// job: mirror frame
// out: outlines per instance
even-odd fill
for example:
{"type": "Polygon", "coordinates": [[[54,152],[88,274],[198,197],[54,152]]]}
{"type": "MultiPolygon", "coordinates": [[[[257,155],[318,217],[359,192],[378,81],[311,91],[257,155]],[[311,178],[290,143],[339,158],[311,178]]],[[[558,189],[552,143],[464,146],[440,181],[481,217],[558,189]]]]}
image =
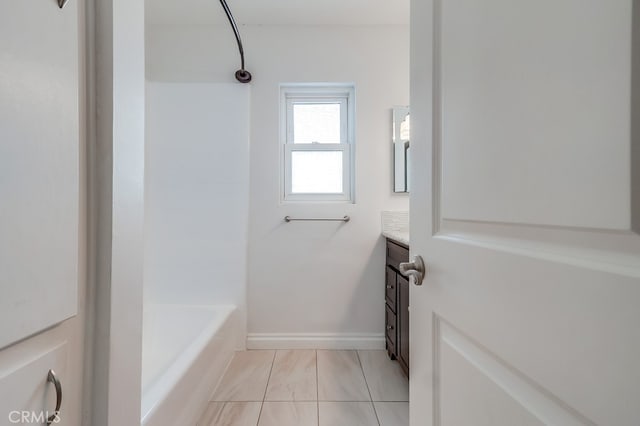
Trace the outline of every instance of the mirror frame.
{"type": "Polygon", "coordinates": [[[396,193],[409,193],[409,161],[410,141],[408,135],[403,135],[402,127],[405,122],[410,125],[410,110],[409,106],[394,106],[392,110],[392,140],[394,155],[394,180],[393,191],[396,193]]]}

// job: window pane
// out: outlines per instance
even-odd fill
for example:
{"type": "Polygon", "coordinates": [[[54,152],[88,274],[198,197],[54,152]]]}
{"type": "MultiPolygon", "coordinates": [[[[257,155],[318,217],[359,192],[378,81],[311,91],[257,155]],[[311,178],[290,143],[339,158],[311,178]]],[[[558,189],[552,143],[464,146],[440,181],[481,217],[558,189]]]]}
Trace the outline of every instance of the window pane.
{"type": "Polygon", "coordinates": [[[343,193],[343,151],[292,151],[291,155],[292,179],[292,193],[343,193]]]}
{"type": "Polygon", "coordinates": [[[340,103],[334,103],[316,104],[303,103],[299,104],[293,104],[293,143],[341,143],[340,120],[340,103]]]}

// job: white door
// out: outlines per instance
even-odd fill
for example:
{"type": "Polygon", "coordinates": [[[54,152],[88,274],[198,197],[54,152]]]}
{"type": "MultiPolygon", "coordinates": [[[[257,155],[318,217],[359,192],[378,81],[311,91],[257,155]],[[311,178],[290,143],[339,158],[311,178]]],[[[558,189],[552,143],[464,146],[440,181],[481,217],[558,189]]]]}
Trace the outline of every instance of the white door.
{"type": "Polygon", "coordinates": [[[631,0],[412,0],[412,75],[411,80],[412,138],[411,253],[424,257],[428,272],[422,286],[411,286],[411,425],[484,426],[569,425],[636,426],[640,424],[640,236],[640,49],[640,4],[631,0]]]}
{"type": "Polygon", "coordinates": [[[82,377],[83,320],[78,308],[83,306],[83,286],[78,285],[84,270],[83,237],[81,174],[84,163],[81,154],[79,95],[80,55],[79,36],[80,0],[70,0],[62,10],[56,0],[2,1],[0,13],[0,425],[21,424],[41,424],[45,417],[53,416],[56,405],[55,383],[47,383],[49,369],[53,370],[61,384],[62,407],[57,425],[79,425],[82,377]]]}

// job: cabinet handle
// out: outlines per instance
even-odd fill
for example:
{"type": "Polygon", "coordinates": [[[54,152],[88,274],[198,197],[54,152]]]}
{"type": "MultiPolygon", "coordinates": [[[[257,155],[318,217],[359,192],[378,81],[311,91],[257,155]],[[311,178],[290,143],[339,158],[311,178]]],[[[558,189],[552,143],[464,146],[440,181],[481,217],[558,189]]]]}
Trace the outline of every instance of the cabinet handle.
{"type": "Polygon", "coordinates": [[[394,287],[390,285],[387,285],[386,288],[389,289],[393,289],[394,287]]]}
{"type": "Polygon", "coordinates": [[[61,10],[66,4],[68,0],[58,0],[58,5],[61,10]]]}
{"type": "Polygon", "coordinates": [[[395,328],[391,325],[387,325],[387,330],[392,330],[395,328]]]}
{"type": "Polygon", "coordinates": [[[60,382],[54,370],[49,369],[47,378],[47,382],[53,383],[56,391],[56,407],[54,412],[55,413],[48,417],[46,425],[51,425],[57,418],[58,420],[59,412],[61,407],[62,399],[62,387],[60,382]]]}

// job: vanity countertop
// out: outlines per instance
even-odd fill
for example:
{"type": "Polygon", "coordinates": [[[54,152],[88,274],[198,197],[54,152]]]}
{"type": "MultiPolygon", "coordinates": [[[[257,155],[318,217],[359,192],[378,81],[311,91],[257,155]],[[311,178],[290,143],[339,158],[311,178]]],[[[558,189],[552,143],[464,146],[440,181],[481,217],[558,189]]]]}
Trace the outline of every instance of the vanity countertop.
{"type": "Polygon", "coordinates": [[[382,211],[381,217],[382,221],[382,235],[401,244],[408,246],[410,242],[409,237],[409,211],[382,211]]]}
{"type": "Polygon", "coordinates": [[[383,230],[382,235],[387,238],[402,244],[409,246],[410,244],[410,236],[408,231],[385,230],[383,230]]]}

